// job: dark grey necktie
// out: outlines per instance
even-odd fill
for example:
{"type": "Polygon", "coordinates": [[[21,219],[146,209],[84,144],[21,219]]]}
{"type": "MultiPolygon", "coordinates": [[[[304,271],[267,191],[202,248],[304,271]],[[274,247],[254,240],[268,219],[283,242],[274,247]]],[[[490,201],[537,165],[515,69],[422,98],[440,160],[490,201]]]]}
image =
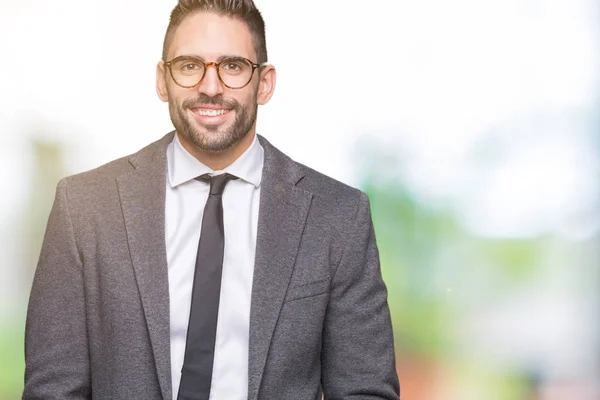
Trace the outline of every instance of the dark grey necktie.
{"type": "Polygon", "coordinates": [[[225,187],[228,181],[237,178],[229,174],[225,174],[212,177],[206,174],[195,179],[210,183],[210,193],[205,206],[196,261],[192,294],[190,315],[178,400],[208,400],[210,394],[219,303],[224,249],[224,232],[222,196],[225,187]]]}

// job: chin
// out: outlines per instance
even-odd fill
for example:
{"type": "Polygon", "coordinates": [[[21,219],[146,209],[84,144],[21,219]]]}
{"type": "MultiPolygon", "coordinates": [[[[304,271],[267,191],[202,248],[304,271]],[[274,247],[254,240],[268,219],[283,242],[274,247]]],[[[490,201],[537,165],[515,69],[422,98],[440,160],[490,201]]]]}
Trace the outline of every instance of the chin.
{"type": "Polygon", "coordinates": [[[197,134],[194,135],[194,144],[199,148],[205,151],[213,153],[219,153],[227,150],[235,146],[241,139],[236,140],[236,139],[229,136],[224,137],[222,133],[218,132],[212,132],[208,131],[201,135],[197,134]]]}

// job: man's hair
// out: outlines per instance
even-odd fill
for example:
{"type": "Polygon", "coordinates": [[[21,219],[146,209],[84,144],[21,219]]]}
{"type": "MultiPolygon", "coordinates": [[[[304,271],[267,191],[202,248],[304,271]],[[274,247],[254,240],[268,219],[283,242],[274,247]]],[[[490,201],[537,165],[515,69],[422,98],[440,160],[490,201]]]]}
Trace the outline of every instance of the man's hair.
{"type": "Polygon", "coordinates": [[[261,14],[254,4],[253,0],[179,0],[178,3],[172,11],[170,17],[170,21],[165,36],[163,47],[163,61],[167,61],[167,55],[169,47],[173,40],[174,34],[177,28],[186,17],[198,12],[208,12],[221,16],[225,16],[241,20],[245,22],[252,36],[253,44],[257,57],[257,63],[261,64],[267,62],[267,53],[264,21],[261,14]]]}

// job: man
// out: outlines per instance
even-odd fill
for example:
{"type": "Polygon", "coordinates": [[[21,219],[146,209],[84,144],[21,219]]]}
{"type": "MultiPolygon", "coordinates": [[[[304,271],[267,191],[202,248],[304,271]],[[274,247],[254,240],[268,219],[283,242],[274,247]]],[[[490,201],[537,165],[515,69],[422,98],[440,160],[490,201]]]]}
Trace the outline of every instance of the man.
{"type": "Polygon", "coordinates": [[[321,399],[399,399],[399,387],[394,365],[393,340],[385,286],[382,280],[367,196],[289,159],[255,131],[257,106],[269,102],[275,87],[276,71],[267,61],[263,19],[251,0],[181,0],[173,11],[165,39],[163,57],[157,67],[157,93],[167,103],[176,130],[136,153],[88,172],[63,179],[59,183],[31,293],[26,330],[26,366],[24,399],[321,399]]]}

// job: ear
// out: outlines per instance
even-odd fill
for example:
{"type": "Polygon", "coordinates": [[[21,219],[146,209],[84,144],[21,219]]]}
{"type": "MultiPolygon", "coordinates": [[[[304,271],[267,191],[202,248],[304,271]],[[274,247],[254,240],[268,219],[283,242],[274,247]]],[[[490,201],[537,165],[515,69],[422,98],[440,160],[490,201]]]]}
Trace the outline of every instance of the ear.
{"type": "Polygon", "coordinates": [[[156,68],[156,88],[157,94],[160,100],[164,102],[168,102],[168,90],[166,82],[167,78],[166,72],[166,68],[163,61],[160,60],[156,68]]]}
{"type": "Polygon", "coordinates": [[[257,102],[259,105],[263,105],[267,103],[271,98],[273,94],[275,89],[276,79],[276,71],[274,66],[267,64],[259,69],[260,73],[259,78],[259,85],[257,95],[257,102]]]}

